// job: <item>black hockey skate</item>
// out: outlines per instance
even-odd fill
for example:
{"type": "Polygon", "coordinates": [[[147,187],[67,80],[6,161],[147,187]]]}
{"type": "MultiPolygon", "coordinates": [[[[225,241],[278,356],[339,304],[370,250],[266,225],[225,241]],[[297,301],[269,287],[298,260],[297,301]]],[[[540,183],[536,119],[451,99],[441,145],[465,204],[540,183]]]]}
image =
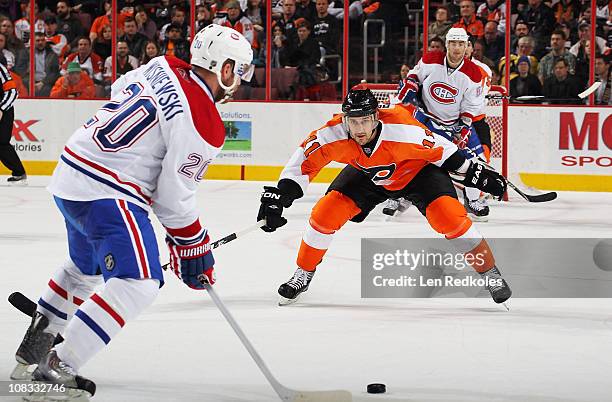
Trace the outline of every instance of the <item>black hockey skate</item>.
{"type": "Polygon", "coordinates": [[[488,282],[486,286],[490,293],[493,300],[498,304],[506,302],[512,295],[512,291],[507,283],[502,277],[500,271],[495,266],[489,270],[485,272],[480,274],[483,279],[488,279],[488,282]]]}
{"type": "Polygon", "coordinates": [[[472,201],[469,200],[464,189],[463,194],[464,202],[464,206],[468,214],[473,221],[484,222],[488,222],[488,216],[490,211],[485,198],[479,198],[478,200],[472,201]]]}
{"type": "Polygon", "coordinates": [[[412,204],[411,202],[403,198],[396,199],[388,199],[385,205],[382,210],[383,214],[393,217],[397,213],[401,214],[407,210],[412,204]]]}
{"type": "Polygon", "coordinates": [[[28,370],[29,366],[37,364],[43,359],[52,348],[55,337],[53,334],[44,332],[50,323],[46,317],[37,311],[32,318],[31,324],[28,328],[24,337],[15,355],[17,361],[17,365],[9,377],[14,380],[29,380],[31,377],[31,372],[28,370]]]}
{"type": "Polygon", "coordinates": [[[27,185],[27,175],[23,174],[25,175],[20,175],[16,176],[14,175],[8,178],[7,180],[8,184],[15,185],[27,185]]]}
{"type": "Polygon", "coordinates": [[[278,292],[281,297],[279,301],[279,306],[287,305],[295,302],[300,294],[308,290],[308,287],[314,275],[315,271],[306,271],[298,267],[292,278],[288,281],[279,287],[278,292]]]}
{"type": "Polygon", "coordinates": [[[24,396],[24,400],[43,400],[47,397],[51,398],[51,393],[57,400],[59,395],[63,400],[74,402],[82,402],[89,401],[89,398],[95,394],[96,386],[94,382],[76,374],[75,370],[60,359],[55,350],[51,350],[42,360],[32,375],[32,381],[57,385],[50,388],[48,392],[42,393],[30,393],[29,398],[24,396]]]}

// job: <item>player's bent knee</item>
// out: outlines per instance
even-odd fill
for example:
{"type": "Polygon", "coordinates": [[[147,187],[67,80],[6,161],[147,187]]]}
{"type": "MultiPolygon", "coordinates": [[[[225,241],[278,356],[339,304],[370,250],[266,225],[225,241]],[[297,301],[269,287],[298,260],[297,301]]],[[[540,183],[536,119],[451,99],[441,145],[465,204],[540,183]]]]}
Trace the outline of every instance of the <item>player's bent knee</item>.
{"type": "Polygon", "coordinates": [[[461,236],[471,227],[472,223],[468,217],[464,207],[457,199],[449,196],[442,196],[437,198],[428,205],[426,209],[426,217],[431,227],[437,232],[444,235],[449,239],[455,238],[461,236]]]}
{"type": "Polygon", "coordinates": [[[317,230],[323,233],[333,233],[339,229],[349,220],[361,212],[353,200],[347,196],[337,191],[333,190],[319,200],[312,210],[310,221],[311,225],[317,230]]]}
{"type": "Polygon", "coordinates": [[[72,290],[78,289],[82,291],[82,293],[92,293],[94,288],[102,283],[102,275],[91,275],[83,273],[70,258],[63,263],[61,267],[66,276],[66,277],[69,282],[72,290]]]}
{"type": "Polygon", "coordinates": [[[102,298],[122,317],[126,320],[134,319],[146,308],[151,305],[157,296],[159,291],[159,281],[155,279],[110,278],[106,283],[104,289],[101,293],[102,298]]]}

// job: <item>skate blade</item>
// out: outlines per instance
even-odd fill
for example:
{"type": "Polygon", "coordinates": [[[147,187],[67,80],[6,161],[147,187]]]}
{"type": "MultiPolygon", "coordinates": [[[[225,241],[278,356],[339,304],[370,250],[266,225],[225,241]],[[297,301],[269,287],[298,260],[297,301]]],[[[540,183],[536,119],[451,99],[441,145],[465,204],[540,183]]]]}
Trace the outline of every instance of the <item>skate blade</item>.
{"type": "Polygon", "coordinates": [[[278,305],[280,306],[284,306],[289,305],[294,303],[299,299],[299,295],[295,297],[297,298],[291,299],[290,299],[280,296],[279,298],[278,305]]]}
{"type": "Polygon", "coordinates": [[[20,381],[28,381],[32,379],[32,374],[37,365],[29,365],[18,362],[10,375],[10,379],[20,381]]]}
{"type": "Polygon", "coordinates": [[[28,186],[28,184],[27,180],[20,180],[22,181],[12,182],[7,182],[7,185],[10,187],[23,187],[28,186]]]}
{"type": "Polygon", "coordinates": [[[395,221],[394,216],[384,215],[384,221],[387,222],[391,222],[395,221]]]}
{"type": "Polygon", "coordinates": [[[468,213],[469,218],[474,222],[488,222],[488,216],[478,216],[471,213],[468,213]]]}
{"type": "Polygon", "coordinates": [[[508,301],[501,303],[509,313],[510,310],[508,301]]]}
{"type": "MultiPolygon", "coordinates": [[[[32,392],[27,395],[22,397],[22,401],[33,402],[89,402],[92,395],[87,391],[75,388],[65,388],[64,392],[51,393],[41,392],[32,392]]],[[[49,384],[42,382],[32,382],[35,384],[49,384]]]]}

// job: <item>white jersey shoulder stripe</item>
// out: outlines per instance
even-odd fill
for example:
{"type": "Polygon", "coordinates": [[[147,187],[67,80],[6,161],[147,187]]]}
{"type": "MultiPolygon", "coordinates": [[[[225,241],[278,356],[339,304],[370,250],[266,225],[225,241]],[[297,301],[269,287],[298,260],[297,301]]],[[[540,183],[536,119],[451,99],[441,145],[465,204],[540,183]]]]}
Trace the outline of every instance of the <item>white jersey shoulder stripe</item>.
{"type": "Polygon", "coordinates": [[[344,129],[343,124],[342,123],[331,126],[326,126],[322,128],[317,131],[317,138],[321,146],[332,143],[337,141],[344,140],[348,139],[348,135],[344,129]]]}
{"type": "Polygon", "coordinates": [[[387,141],[410,143],[421,145],[425,131],[423,128],[415,125],[399,124],[384,124],[381,134],[382,140],[387,141]]]}

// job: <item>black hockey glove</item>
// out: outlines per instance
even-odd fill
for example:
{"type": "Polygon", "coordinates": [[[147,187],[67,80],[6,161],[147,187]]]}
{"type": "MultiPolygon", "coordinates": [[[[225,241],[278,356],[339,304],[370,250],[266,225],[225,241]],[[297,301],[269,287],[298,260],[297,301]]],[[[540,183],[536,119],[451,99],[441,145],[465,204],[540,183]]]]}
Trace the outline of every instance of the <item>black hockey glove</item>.
{"type": "Polygon", "coordinates": [[[507,189],[507,184],[506,180],[502,175],[480,163],[471,162],[465,174],[464,185],[477,188],[484,192],[488,193],[499,199],[502,198],[507,189]]]}
{"type": "Polygon", "coordinates": [[[280,227],[284,226],[287,222],[286,218],[282,217],[283,205],[282,198],[283,196],[281,192],[277,187],[265,186],[260,201],[261,203],[257,218],[258,221],[264,219],[266,220],[266,225],[262,227],[262,230],[269,232],[273,232],[280,227]]]}

